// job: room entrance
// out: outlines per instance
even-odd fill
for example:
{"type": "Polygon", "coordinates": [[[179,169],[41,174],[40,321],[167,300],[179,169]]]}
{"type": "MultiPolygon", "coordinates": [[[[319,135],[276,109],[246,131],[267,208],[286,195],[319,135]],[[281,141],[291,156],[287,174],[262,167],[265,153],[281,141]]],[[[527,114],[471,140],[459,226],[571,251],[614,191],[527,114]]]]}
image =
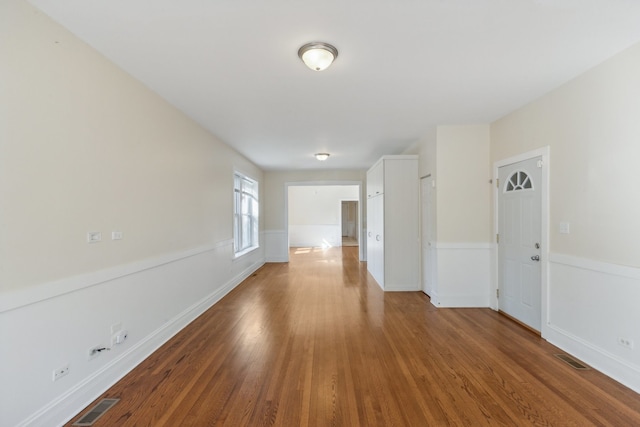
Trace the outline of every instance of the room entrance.
{"type": "Polygon", "coordinates": [[[537,331],[541,331],[541,278],[542,228],[541,224],[542,214],[541,204],[542,188],[542,156],[533,158],[507,165],[499,168],[498,200],[499,216],[499,238],[498,247],[499,287],[498,300],[501,311],[537,331]]]}

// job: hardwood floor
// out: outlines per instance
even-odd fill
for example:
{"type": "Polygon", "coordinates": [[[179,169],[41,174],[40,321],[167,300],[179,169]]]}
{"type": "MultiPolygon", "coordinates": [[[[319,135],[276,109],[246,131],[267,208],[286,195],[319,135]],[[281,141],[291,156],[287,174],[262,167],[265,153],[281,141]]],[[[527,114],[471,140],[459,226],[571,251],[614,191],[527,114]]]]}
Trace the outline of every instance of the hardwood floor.
{"type": "Polygon", "coordinates": [[[96,422],[95,426],[406,426],[541,425],[545,426],[640,425],[640,396],[594,370],[577,371],[553,356],[561,351],[510,320],[489,309],[436,309],[422,292],[383,293],[357,258],[357,247],[292,250],[289,264],[267,264],[103,395],[123,399],[96,422]]]}

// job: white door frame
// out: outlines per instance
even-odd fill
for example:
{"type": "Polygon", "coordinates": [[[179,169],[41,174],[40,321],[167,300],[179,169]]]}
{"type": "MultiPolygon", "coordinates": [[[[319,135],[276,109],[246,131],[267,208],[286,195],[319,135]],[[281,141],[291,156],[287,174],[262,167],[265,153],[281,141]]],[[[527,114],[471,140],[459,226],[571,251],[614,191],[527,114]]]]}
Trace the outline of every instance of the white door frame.
{"type": "Polygon", "coordinates": [[[358,202],[358,225],[359,247],[359,261],[366,261],[365,253],[366,254],[362,236],[364,228],[363,229],[362,219],[365,214],[363,211],[364,207],[362,205],[364,187],[362,181],[338,180],[334,181],[326,180],[321,181],[317,181],[285,182],[284,187],[284,224],[286,240],[286,259],[282,262],[289,262],[289,220],[288,216],[289,202],[288,190],[290,186],[357,186],[359,195],[358,202]]]}
{"type": "MultiPolygon", "coordinates": [[[[429,252],[429,265],[425,267],[424,262],[425,257],[424,252],[424,242],[421,241],[420,248],[421,250],[420,264],[421,268],[421,290],[431,298],[434,298],[435,283],[434,282],[435,278],[433,256],[434,258],[434,251],[431,246],[431,242],[427,242],[429,252]],[[425,278],[427,274],[430,288],[428,294],[424,288],[425,278]]],[[[420,190],[420,223],[419,227],[421,240],[423,236],[424,227],[430,227],[433,225],[434,219],[432,214],[433,206],[432,200],[428,200],[428,204],[431,211],[427,213],[429,225],[424,223],[424,211],[427,201],[423,200],[423,185],[432,185],[431,194],[432,199],[433,184],[435,182],[433,179],[432,174],[428,174],[420,178],[420,182],[419,186],[420,190]]],[[[431,239],[433,239],[433,228],[431,231],[431,239]]]]}
{"type": "MultiPolygon", "coordinates": [[[[548,263],[549,255],[549,183],[550,157],[550,147],[546,146],[535,150],[530,151],[511,157],[494,162],[493,168],[494,214],[494,235],[497,236],[499,228],[499,214],[498,195],[499,188],[495,184],[497,181],[499,168],[505,166],[522,161],[538,157],[542,157],[541,184],[541,250],[540,254],[541,278],[541,328],[540,330],[542,338],[546,336],[549,323],[548,313],[549,299],[548,263]]],[[[495,310],[499,310],[499,301],[497,297],[497,292],[499,284],[498,244],[496,242],[494,237],[493,266],[493,283],[494,289],[491,293],[491,307],[495,310]]]]}

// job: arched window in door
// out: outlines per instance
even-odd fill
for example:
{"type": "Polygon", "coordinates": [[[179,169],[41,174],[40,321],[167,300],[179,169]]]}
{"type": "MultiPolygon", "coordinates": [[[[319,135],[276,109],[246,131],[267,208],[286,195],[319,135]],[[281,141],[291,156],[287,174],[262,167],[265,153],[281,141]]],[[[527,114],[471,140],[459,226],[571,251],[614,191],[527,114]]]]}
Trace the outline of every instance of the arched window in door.
{"type": "Polygon", "coordinates": [[[532,181],[527,173],[523,171],[516,171],[511,175],[506,184],[504,192],[518,191],[522,190],[533,189],[532,181]]]}

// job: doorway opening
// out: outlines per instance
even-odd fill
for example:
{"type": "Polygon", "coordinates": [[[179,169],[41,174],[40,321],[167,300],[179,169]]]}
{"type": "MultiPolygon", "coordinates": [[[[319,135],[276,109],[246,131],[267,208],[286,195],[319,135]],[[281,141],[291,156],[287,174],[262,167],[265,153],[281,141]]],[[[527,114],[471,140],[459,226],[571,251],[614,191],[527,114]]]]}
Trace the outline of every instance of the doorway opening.
{"type": "Polygon", "coordinates": [[[358,200],[341,200],[341,212],[342,246],[359,246],[358,231],[358,200]]]}
{"type": "Polygon", "coordinates": [[[364,260],[363,249],[361,244],[362,222],[362,206],[360,202],[362,186],[360,182],[317,182],[286,183],[286,220],[288,249],[307,248],[314,251],[345,246],[356,246],[360,261],[364,260]]]}

